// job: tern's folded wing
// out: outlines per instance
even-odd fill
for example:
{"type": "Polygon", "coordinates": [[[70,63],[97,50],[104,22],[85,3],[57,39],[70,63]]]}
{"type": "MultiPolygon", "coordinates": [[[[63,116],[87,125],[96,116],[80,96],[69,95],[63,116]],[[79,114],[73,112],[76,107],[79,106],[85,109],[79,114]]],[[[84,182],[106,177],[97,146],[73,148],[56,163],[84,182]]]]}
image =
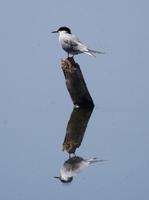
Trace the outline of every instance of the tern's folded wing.
{"type": "Polygon", "coordinates": [[[79,46],[77,45],[81,42],[71,39],[64,39],[65,44],[72,46],[70,47],[74,47],[79,46]]]}

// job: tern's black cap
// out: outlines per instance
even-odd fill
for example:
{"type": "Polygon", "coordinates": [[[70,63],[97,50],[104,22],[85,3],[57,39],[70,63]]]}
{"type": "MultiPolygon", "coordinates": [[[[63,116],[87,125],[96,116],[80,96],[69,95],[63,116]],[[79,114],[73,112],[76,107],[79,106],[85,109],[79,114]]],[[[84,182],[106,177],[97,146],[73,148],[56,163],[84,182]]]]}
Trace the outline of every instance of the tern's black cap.
{"type": "Polygon", "coordinates": [[[74,177],[70,177],[66,180],[61,178],[62,177],[55,176],[53,177],[58,179],[63,183],[68,183],[72,182],[73,178],[74,177]]]}
{"type": "Polygon", "coordinates": [[[58,31],[65,31],[70,34],[71,34],[71,30],[67,27],[65,26],[63,26],[59,28],[58,31]]]}

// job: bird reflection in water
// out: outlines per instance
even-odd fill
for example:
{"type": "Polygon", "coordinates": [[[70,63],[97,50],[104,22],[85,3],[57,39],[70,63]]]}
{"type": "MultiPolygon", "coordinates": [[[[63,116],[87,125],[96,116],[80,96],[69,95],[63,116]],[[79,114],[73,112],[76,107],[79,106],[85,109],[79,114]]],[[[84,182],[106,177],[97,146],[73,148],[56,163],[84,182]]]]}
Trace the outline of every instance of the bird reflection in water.
{"type": "Polygon", "coordinates": [[[66,161],[65,161],[63,166],[60,171],[60,176],[56,176],[53,178],[58,178],[61,182],[66,183],[70,183],[73,179],[73,177],[78,175],[80,172],[82,170],[89,166],[90,164],[98,162],[102,162],[104,160],[99,160],[95,158],[89,159],[84,159],[78,156],[75,156],[70,158],[66,161]]]}
{"type": "Polygon", "coordinates": [[[63,150],[67,151],[69,155],[69,159],[65,161],[61,169],[60,170],[60,174],[61,175],[53,177],[59,179],[60,181],[64,183],[68,183],[72,182],[74,176],[77,176],[81,170],[82,170],[89,166],[90,164],[103,161],[104,160],[99,160],[95,158],[87,159],[85,159],[81,157],[75,155],[76,149],[79,148],[82,142],[85,132],[87,125],[93,110],[93,108],[80,108],[78,109],[74,108],[71,114],[66,130],[66,135],[64,139],[63,146],[63,150]]]}

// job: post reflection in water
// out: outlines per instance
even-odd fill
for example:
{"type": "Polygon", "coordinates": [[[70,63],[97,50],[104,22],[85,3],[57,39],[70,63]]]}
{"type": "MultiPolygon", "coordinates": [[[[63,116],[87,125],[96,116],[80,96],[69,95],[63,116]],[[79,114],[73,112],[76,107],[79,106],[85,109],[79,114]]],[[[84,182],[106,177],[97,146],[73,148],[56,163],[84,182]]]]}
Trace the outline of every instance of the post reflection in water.
{"type": "Polygon", "coordinates": [[[63,150],[67,151],[70,154],[68,155],[75,154],[76,149],[80,146],[84,136],[87,125],[93,110],[92,108],[88,109],[86,108],[82,108],[76,109],[74,108],[72,112],[69,120],[68,123],[66,130],[66,135],[63,144],[63,150]]]}
{"type": "Polygon", "coordinates": [[[69,159],[65,161],[61,169],[60,170],[60,176],[56,176],[53,178],[58,178],[61,182],[65,183],[69,183],[73,180],[73,176],[74,176],[78,175],[80,171],[87,167],[91,164],[96,162],[100,162],[104,160],[99,160],[95,158],[87,159],[85,159],[81,157],[75,155],[76,149],[79,148],[83,139],[87,125],[93,110],[93,108],[80,108],[78,109],[74,108],[71,114],[66,130],[66,135],[64,139],[63,146],[63,150],[67,151],[69,155],[69,159]]]}

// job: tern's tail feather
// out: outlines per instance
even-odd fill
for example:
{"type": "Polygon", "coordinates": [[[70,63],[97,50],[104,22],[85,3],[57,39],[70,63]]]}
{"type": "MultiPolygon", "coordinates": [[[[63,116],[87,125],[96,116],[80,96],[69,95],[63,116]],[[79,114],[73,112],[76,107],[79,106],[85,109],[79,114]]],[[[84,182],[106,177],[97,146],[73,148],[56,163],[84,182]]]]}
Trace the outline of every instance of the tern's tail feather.
{"type": "Polygon", "coordinates": [[[100,54],[104,54],[104,52],[94,50],[90,49],[87,49],[87,51],[85,53],[91,56],[97,57],[95,55],[96,53],[100,54]]]}
{"type": "Polygon", "coordinates": [[[90,164],[93,163],[98,162],[102,162],[106,160],[100,160],[96,158],[91,158],[93,159],[88,159],[88,161],[90,164]]]}

